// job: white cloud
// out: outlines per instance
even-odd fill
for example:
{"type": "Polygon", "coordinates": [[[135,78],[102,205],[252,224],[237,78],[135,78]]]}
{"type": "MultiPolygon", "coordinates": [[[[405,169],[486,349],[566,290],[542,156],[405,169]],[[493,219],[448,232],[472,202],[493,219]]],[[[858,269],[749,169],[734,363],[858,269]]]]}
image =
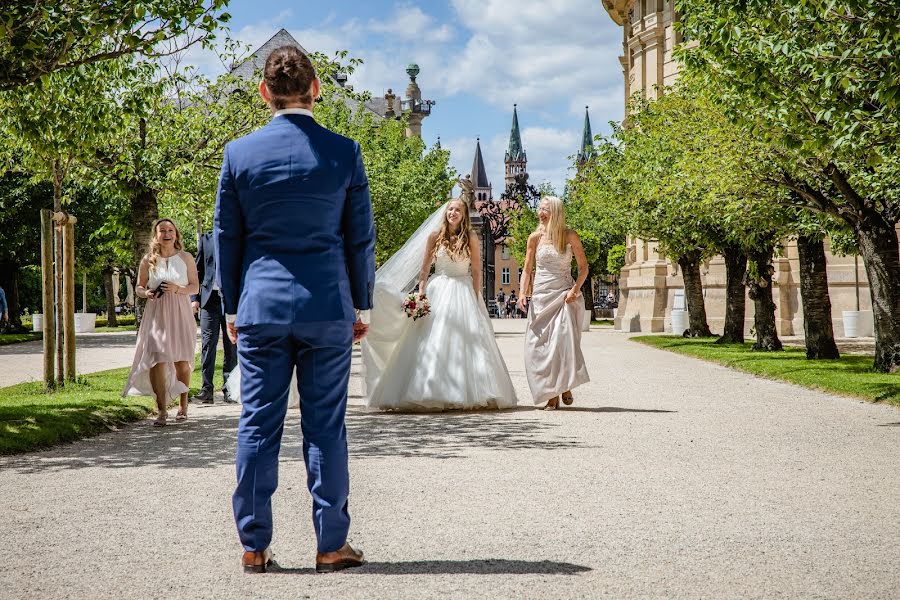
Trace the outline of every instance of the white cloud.
{"type": "Polygon", "coordinates": [[[446,92],[463,91],[473,93],[498,106],[505,106],[513,102],[535,110],[564,106],[571,112],[578,112],[591,97],[621,94],[622,75],[616,58],[621,51],[621,30],[611,21],[601,3],[593,0],[451,0],[458,18],[471,33],[461,54],[449,63],[444,79],[446,92]]]}
{"type": "Polygon", "coordinates": [[[429,42],[442,43],[450,40],[453,36],[453,30],[447,23],[435,27],[435,18],[425,13],[419,7],[408,5],[397,5],[391,18],[382,21],[373,19],[369,23],[369,29],[374,32],[386,35],[396,39],[416,41],[424,40],[429,42]]]}

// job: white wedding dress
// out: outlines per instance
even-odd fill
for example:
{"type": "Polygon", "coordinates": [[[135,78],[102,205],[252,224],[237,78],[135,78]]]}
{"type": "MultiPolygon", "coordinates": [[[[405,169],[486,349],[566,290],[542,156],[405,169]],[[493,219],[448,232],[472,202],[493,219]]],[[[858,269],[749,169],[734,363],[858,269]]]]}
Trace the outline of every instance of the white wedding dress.
{"type": "MultiPolygon", "coordinates": [[[[487,309],[474,291],[469,259],[454,260],[440,247],[435,255],[435,272],[426,284],[426,293],[431,305],[430,314],[415,321],[407,317],[401,308],[402,294],[376,294],[376,308],[380,300],[396,303],[396,309],[374,311],[369,334],[363,342],[363,356],[366,373],[366,402],[368,407],[409,411],[433,411],[453,409],[508,408],[515,406],[517,399],[507,368],[497,345],[487,309]]],[[[376,291],[380,285],[376,273],[376,291]]]]}

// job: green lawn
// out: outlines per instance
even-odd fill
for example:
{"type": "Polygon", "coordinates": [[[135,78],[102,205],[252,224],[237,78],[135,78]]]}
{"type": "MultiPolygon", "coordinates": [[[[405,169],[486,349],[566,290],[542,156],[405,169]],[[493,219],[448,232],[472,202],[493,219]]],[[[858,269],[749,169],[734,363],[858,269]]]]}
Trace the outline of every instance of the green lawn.
{"type": "Polygon", "coordinates": [[[737,344],[721,345],[714,344],[715,338],[701,339],[689,339],[678,336],[638,336],[631,339],[644,344],[713,362],[767,378],[785,381],[811,388],[900,406],[900,375],[879,373],[872,370],[873,358],[869,356],[847,355],[838,360],[806,360],[804,348],[791,348],[775,353],[751,351],[751,344],[741,345],[737,344]]]}
{"type": "Polygon", "coordinates": [[[0,346],[25,342],[43,339],[42,338],[42,334],[38,332],[27,332],[29,333],[13,334],[0,334],[0,346]]]}
{"type": "Polygon", "coordinates": [[[602,326],[613,326],[614,324],[613,320],[605,319],[603,320],[593,320],[591,321],[591,325],[602,326]]]}
{"type": "MultiPolygon", "coordinates": [[[[56,393],[45,392],[42,384],[35,382],[0,388],[0,454],[13,454],[44,448],[98,434],[129,422],[142,419],[155,410],[155,401],[149,397],[120,397],[129,373],[128,367],[85,375],[56,393]]],[[[192,378],[192,394],[201,386],[198,356],[192,378]]],[[[219,352],[216,380],[220,378],[222,356],[219,352]]]]}

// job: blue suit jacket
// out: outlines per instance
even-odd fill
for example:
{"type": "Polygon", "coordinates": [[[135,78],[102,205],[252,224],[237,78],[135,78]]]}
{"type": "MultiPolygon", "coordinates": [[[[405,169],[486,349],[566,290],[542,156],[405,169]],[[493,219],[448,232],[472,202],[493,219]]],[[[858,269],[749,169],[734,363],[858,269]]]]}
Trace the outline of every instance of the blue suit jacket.
{"type": "Polygon", "coordinates": [[[213,291],[213,285],[216,280],[216,270],[215,253],[213,236],[212,232],[202,233],[197,242],[197,253],[195,259],[198,272],[200,287],[198,293],[191,296],[192,301],[200,302],[201,308],[205,307],[213,291]]]}
{"type": "Polygon", "coordinates": [[[214,233],[220,292],[226,314],[237,314],[236,326],[355,320],[355,309],[372,309],[375,273],[374,256],[375,230],[367,180],[358,143],[319,126],[310,115],[290,114],[275,117],[265,128],[226,144],[215,211],[214,233]]]}

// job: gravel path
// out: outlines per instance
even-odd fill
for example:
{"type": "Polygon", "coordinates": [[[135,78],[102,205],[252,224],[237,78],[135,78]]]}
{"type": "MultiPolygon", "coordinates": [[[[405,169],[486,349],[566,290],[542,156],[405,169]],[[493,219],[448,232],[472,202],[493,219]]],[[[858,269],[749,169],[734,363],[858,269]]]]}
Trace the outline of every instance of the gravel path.
{"type": "MultiPolygon", "coordinates": [[[[239,409],[231,406],[193,407],[189,423],[156,431],[145,423],[55,450],[0,460],[0,528],[5,555],[0,577],[0,598],[170,599],[319,598],[900,598],[900,410],[827,395],[758,378],[630,342],[625,335],[596,327],[583,341],[593,382],[576,391],[576,405],[568,410],[424,415],[371,414],[361,410],[358,377],[354,377],[348,421],[351,448],[353,543],[365,549],[371,565],[334,576],[312,574],[314,547],[296,412],[288,419],[280,484],[275,500],[275,553],[283,570],[268,576],[244,576],[238,568],[240,549],[231,517],[234,431],[239,409]]],[[[522,365],[522,321],[500,321],[494,326],[521,398],[529,398],[522,365]]]]}
{"type": "MultiPolygon", "coordinates": [[[[76,339],[76,373],[85,374],[115,368],[132,366],[136,341],[136,332],[77,334],[76,339]]],[[[0,387],[4,387],[30,381],[41,381],[43,377],[43,342],[41,340],[0,346],[0,387]]]]}

